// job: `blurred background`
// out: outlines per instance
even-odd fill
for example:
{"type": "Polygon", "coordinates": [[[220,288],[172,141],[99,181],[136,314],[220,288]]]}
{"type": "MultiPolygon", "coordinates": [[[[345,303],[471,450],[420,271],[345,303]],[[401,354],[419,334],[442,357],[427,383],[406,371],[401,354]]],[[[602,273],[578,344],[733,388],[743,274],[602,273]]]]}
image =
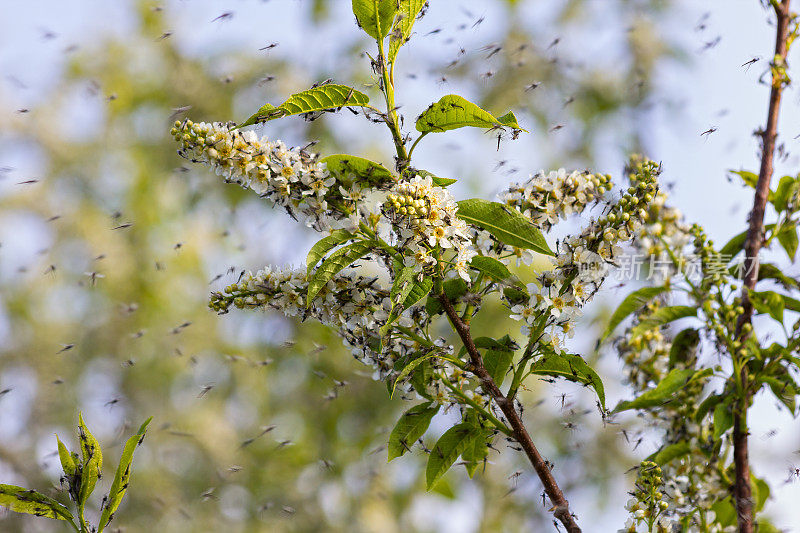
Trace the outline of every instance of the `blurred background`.
{"type": "MultiPolygon", "coordinates": [[[[538,531],[553,527],[541,499],[541,486],[522,456],[499,443],[485,470],[471,480],[456,468],[430,493],[423,492],[425,455],[419,450],[387,464],[385,442],[406,402],[393,400],[327,329],[267,313],[235,312],[220,318],[206,309],[207,294],[266,264],[301,264],[315,236],[254,196],[179,158],[167,131],[175,118],[242,121],[265,102],[275,103],[328,78],[361,88],[370,82],[369,41],[356,27],[347,0],[1,1],[0,31],[0,481],[54,491],[59,485],[54,432],[74,450],[78,410],[103,445],[108,467],[97,494],[107,491],[123,440],[148,416],[154,416],[145,445],[136,452],[132,485],[114,523],[125,531],[413,531],[417,532],[538,531]]],[[[765,120],[768,88],[760,82],[774,43],[768,15],[757,0],[673,0],[468,1],[435,0],[401,53],[396,73],[398,100],[408,128],[421,110],[444,94],[459,93],[497,114],[513,109],[530,134],[500,143],[478,130],[429,136],[415,153],[415,166],[458,180],[453,193],[490,198],[511,181],[520,181],[541,168],[589,168],[613,174],[618,185],[627,155],[638,151],[663,162],[673,202],[720,243],[742,230],[751,200],[747,190],[727,181],[727,169],[757,170],[757,142],[751,135],[765,120]]],[[[628,443],[621,430],[637,430],[635,418],[604,427],[588,391],[565,384],[534,383],[522,398],[533,439],[548,458],[587,531],[613,531],[622,526],[631,478],[625,471],[658,447],[653,434],[628,443]]],[[[788,477],[789,468],[800,465],[800,427],[768,399],[758,399],[752,432],[755,472],[774,483],[767,513],[779,528],[800,531],[800,483],[788,477]]],[[[297,147],[315,139],[320,154],[350,152],[391,165],[392,140],[380,126],[342,112],[309,123],[294,117],[259,127],[259,133],[297,147]]],[[[626,396],[617,357],[593,349],[609,308],[628,291],[610,290],[593,304],[573,345],[602,372],[611,406],[626,396]]],[[[790,87],[784,104],[777,175],[797,172],[798,94],[790,87]]],[[[0,531],[61,531],[60,524],[0,511],[0,531]]],[[[519,330],[498,306],[482,334],[519,330]]],[[[439,414],[426,441],[432,443],[451,421],[439,414]]]]}

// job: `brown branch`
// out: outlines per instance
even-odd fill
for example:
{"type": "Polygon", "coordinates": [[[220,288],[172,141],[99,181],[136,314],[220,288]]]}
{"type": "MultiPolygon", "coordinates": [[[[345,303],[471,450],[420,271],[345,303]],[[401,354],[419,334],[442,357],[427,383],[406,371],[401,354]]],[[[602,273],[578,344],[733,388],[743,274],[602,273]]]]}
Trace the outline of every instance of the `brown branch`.
{"type": "Polygon", "coordinates": [[[569,508],[569,504],[552,474],[547,462],[540,455],[513,404],[502,392],[496,384],[484,366],[481,356],[472,339],[469,325],[460,318],[448,297],[443,293],[438,296],[453,327],[458,334],[470,357],[472,365],[470,369],[478,378],[484,391],[488,392],[506,417],[513,431],[513,437],[520,445],[530,461],[543,484],[545,492],[554,505],[553,511],[555,516],[565,527],[569,533],[578,533],[582,532],[569,508]]]}
{"type": "MultiPolygon", "coordinates": [[[[764,233],[763,223],[773,170],[773,164],[780,104],[785,81],[785,59],[787,51],[788,28],[791,17],[789,8],[790,0],[784,0],[773,5],[777,18],[775,53],[772,65],[772,81],[766,127],[762,134],[762,149],[760,170],[755,192],[753,208],[749,216],[749,226],[745,244],[744,277],[741,299],[744,311],[737,321],[735,336],[741,338],[744,325],[752,322],[753,306],[748,293],[754,288],[758,279],[759,252],[763,245],[764,233]]],[[[734,491],[740,533],[752,533],[754,529],[754,517],[750,476],[747,423],[746,418],[749,405],[751,392],[748,387],[748,375],[746,365],[741,365],[738,378],[743,394],[734,413],[733,444],[736,477],[734,491]]],[[[731,354],[735,358],[739,354],[731,354]]]]}

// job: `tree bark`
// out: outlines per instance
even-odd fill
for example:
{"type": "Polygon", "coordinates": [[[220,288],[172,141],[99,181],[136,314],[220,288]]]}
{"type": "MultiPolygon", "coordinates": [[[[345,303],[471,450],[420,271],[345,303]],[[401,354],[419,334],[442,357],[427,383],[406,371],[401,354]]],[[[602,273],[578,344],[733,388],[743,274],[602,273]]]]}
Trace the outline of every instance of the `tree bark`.
{"type": "MultiPolygon", "coordinates": [[[[753,207],[749,216],[749,226],[745,244],[744,275],[741,299],[744,311],[737,321],[736,338],[741,339],[743,325],[752,322],[753,306],[748,293],[754,288],[758,279],[759,252],[763,244],[763,223],[773,170],[774,155],[781,98],[784,85],[783,70],[787,48],[788,26],[791,18],[789,8],[790,0],[784,0],[773,5],[777,18],[775,53],[772,65],[772,83],[769,102],[766,127],[762,134],[762,149],[760,170],[755,192],[753,207]]],[[[747,415],[751,397],[751,392],[748,386],[748,377],[747,366],[742,364],[737,378],[740,382],[743,395],[734,413],[733,443],[734,447],[734,459],[736,476],[734,490],[739,529],[739,533],[754,533],[754,516],[749,461],[747,415]]],[[[735,359],[739,354],[731,354],[735,359]]]]}

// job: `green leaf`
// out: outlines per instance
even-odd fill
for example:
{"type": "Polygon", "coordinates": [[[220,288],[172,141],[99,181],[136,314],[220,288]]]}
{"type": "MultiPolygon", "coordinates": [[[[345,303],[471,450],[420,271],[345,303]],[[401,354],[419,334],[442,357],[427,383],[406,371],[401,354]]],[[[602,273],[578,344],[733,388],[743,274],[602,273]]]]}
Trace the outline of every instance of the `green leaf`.
{"type": "Polygon", "coordinates": [[[68,478],[73,478],[77,471],[77,466],[73,457],[65,445],[60,440],[56,434],[59,456],[63,471],[68,478]]]}
{"type": "Polygon", "coordinates": [[[715,522],[724,528],[730,526],[735,526],[737,522],[737,514],[731,496],[728,496],[723,499],[714,503],[711,507],[715,514],[715,522]]]}
{"type": "Polygon", "coordinates": [[[485,256],[474,256],[470,262],[470,266],[494,280],[499,282],[514,281],[518,281],[516,278],[502,262],[494,258],[485,256]]]}
{"type": "Polygon", "coordinates": [[[605,397],[603,384],[597,373],[578,355],[561,352],[552,352],[546,354],[532,363],[529,372],[538,375],[546,375],[556,377],[560,377],[592,387],[597,394],[603,408],[605,410],[605,397]]]}
{"type": "Polygon", "coordinates": [[[758,175],[752,172],[743,170],[735,171],[730,169],[730,172],[739,176],[748,187],[755,188],[758,180],[758,175]]]}
{"type": "Polygon", "coordinates": [[[443,434],[437,442],[430,454],[426,469],[427,490],[430,490],[433,486],[450,468],[459,456],[475,445],[475,440],[483,438],[483,434],[481,430],[468,423],[462,423],[452,427],[443,434]]]}
{"type": "Polygon", "coordinates": [[[658,451],[647,458],[661,466],[663,466],[675,459],[683,457],[690,453],[692,449],[690,443],[686,441],[683,441],[671,444],[663,447],[658,451]]]}
{"type": "Polygon", "coordinates": [[[775,320],[782,323],[785,305],[784,296],[773,291],[755,291],[751,293],[753,305],[758,313],[769,314],[775,320]]]}
{"type": "Polygon", "coordinates": [[[378,41],[382,41],[390,32],[392,27],[392,23],[397,12],[397,0],[352,0],[352,10],[360,27],[370,36],[378,41]]]}
{"type": "Polygon", "coordinates": [[[366,184],[371,187],[380,186],[394,180],[390,171],[379,163],[363,158],[347,154],[333,154],[320,159],[320,163],[324,163],[330,175],[336,179],[338,183],[347,188],[355,183],[366,184]]]}
{"type": "Polygon", "coordinates": [[[401,456],[426,432],[432,418],[439,411],[439,405],[428,401],[427,403],[419,404],[411,408],[404,413],[398,421],[390,435],[388,443],[388,461],[401,456]]]}
{"type": "Polygon", "coordinates": [[[142,424],[136,434],[130,437],[125,444],[118,467],[107,497],[106,504],[102,511],[99,523],[99,528],[98,533],[102,533],[103,529],[110,523],[124,496],[129,484],[133,455],[136,449],[142,443],[147,427],[152,419],[152,416],[142,424]]]}
{"type": "Polygon", "coordinates": [[[416,19],[427,0],[400,0],[398,13],[393,25],[389,43],[388,58],[388,62],[393,63],[398,53],[400,48],[410,37],[412,28],[416,19]]]}
{"type": "Polygon", "coordinates": [[[530,249],[543,254],[553,256],[555,255],[549,247],[538,228],[526,217],[517,211],[509,208],[501,203],[475,198],[458,202],[458,217],[489,232],[499,240],[511,246],[526,249],[530,249]]]}
{"type": "MultiPolygon", "coordinates": [[[[445,294],[451,302],[453,302],[465,295],[468,289],[468,285],[461,277],[446,281],[443,284],[443,289],[445,294]]],[[[437,315],[443,311],[442,305],[438,297],[434,295],[430,295],[426,302],[426,312],[431,316],[437,315]]]]}
{"type": "Polygon", "coordinates": [[[694,378],[695,369],[674,369],[654,388],[646,391],[637,398],[631,401],[621,401],[612,412],[616,413],[632,409],[640,409],[658,406],[671,400],[674,393],[681,389],[694,378]]]}
{"type": "Polygon", "coordinates": [[[93,491],[97,481],[101,475],[102,465],[102,453],[99,443],[87,428],[82,418],[82,414],[79,414],[79,438],[82,457],[82,468],[79,500],[78,504],[82,505],[93,491]]]}
{"type": "Polygon", "coordinates": [[[414,174],[418,174],[424,178],[426,177],[430,177],[433,183],[437,186],[442,187],[446,187],[452,184],[457,182],[457,180],[449,178],[444,178],[437,176],[430,172],[425,170],[414,169],[414,170],[410,175],[412,178],[414,174]]]}
{"type": "Polygon", "coordinates": [[[308,254],[306,259],[307,267],[307,275],[310,275],[313,269],[324,256],[332,249],[338,245],[352,238],[353,234],[345,230],[334,230],[330,235],[323,238],[314,244],[308,254]]]}
{"type": "MultiPolygon", "coordinates": [[[[752,497],[755,503],[755,512],[759,512],[763,509],[770,494],[770,489],[769,484],[762,479],[751,476],[752,493],[752,497]]],[[[760,526],[756,529],[761,533],[765,532],[763,531],[760,526]]]]}
{"type": "Polygon", "coordinates": [[[509,111],[509,112],[502,116],[497,118],[498,122],[515,130],[528,131],[521,128],[513,111],[509,111]]]}
{"type": "Polygon", "coordinates": [[[796,401],[797,391],[791,377],[788,373],[783,376],[787,381],[782,381],[778,378],[770,376],[763,376],[759,378],[763,383],[767,384],[776,398],[793,414],[795,414],[796,406],[796,401]]]}
{"type": "Polygon", "coordinates": [[[696,352],[700,342],[700,335],[697,329],[691,328],[687,328],[678,333],[672,341],[672,345],[670,350],[669,363],[669,367],[673,368],[678,362],[686,364],[695,361],[696,352]]]}
{"type": "Polygon", "coordinates": [[[43,517],[59,520],[72,521],[73,517],[69,509],[60,503],[36,491],[13,485],[4,484],[0,484],[0,505],[8,508],[13,511],[43,517]]]}
{"type": "Polygon", "coordinates": [[[773,280],[781,285],[788,290],[800,288],[800,284],[797,280],[786,275],[784,273],[780,268],[773,264],[769,263],[760,263],[758,271],[758,280],[773,280]]]}
{"type": "Polygon", "coordinates": [[[431,358],[437,357],[438,353],[430,353],[421,356],[409,362],[402,370],[393,383],[390,395],[390,398],[393,398],[397,385],[401,382],[422,363],[431,358]]]}
{"type": "Polygon", "coordinates": [[[644,318],[635,326],[631,332],[631,336],[639,335],[650,329],[659,327],[682,318],[696,317],[698,308],[690,306],[669,306],[659,308],[651,314],[644,318]]]}
{"type": "Polygon", "coordinates": [[[493,434],[492,430],[483,428],[478,425],[472,424],[481,435],[474,439],[473,444],[468,446],[461,454],[464,465],[470,478],[472,478],[480,465],[482,465],[488,454],[488,444],[487,440],[493,434]]]}
{"type": "Polygon", "coordinates": [[[277,107],[267,104],[241,124],[239,128],[253,124],[266,122],[287,116],[309,113],[341,108],[345,106],[364,106],[368,104],[370,98],[365,94],[348,86],[336,84],[329,84],[312,88],[290,96],[287,100],[277,107]]]}
{"type": "Polygon", "coordinates": [[[308,308],[324,285],[339,272],[370,252],[371,248],[371,243],[367,241],[359,241],[344,247],[340,248],[331,254],[326,261],[321,264],[310,279],[308,287],[306,305],[308,308]]]}
{"type": "Polygon", "coordinates": [[[777,212],[782,212],[786,210],[791,199],[797,193],[799,184],[797,179],[790,176],[783,176],[780,180],[774,192],[770,191],[768,199],[770,203],[772,203],[777,212]]]}
{"type": "Polygon", "coordinates": [[[707,414],[715,408],[717,404],[718,404],[726,398],[722,395],[716,394],[712,394],[704,400],[698,407],[695,413],[694,420],[699,424],[707,414]]]}
{"type": "Polygon", "coordinates": [[[487,337],[481,337],[474,339],[475,347],[486,349],[483,358],[484,365],[487,371],[498,386],[501,386],[513,360],[514,352],[517,346],[509,336],[506,335],[498,341],[487,337]]]}
{"type": "Polygon", "coordinates": [[[780,231],[778,232],[776,236],[779,242],[786,252],[790,260],[794,261],[798,246],[798,241],[797,228],[795,224],[789,224],[781,227],[780,231]]]}
{"type": "Polygon", "coordinates": [[[715,441],[720,439],[733,425],[733,417],[732,408],[729,402],[721,402],[716,405],[714,409],[713,420],[713,438],[715,441]]]}
{"type": "Polygon", "coordinates": [[[739,252],[743,251],[747,236],[747,230],[730,239],[723,247],[720,251],[720,255],[725,256],[729,256],[732,260],[739,252]]]}
{"type": "Polygon", "coordinates": [[[625,318],[637,311],[654,298],[668,289],[662,286],[660,287],[645,287],[637,290],[627,296],[613,313],[609,323],[601,339],[602,340],[607,338],[625,318]]]}
{"type": "Polygon", "coordinates": [[[278,115],[282,116],[283,110],[274,111],[277,109],[273,104],[267,103],[263,105],[252,115],[241,124],[237,126],[237,129],[256,124],[260,122],[264,122],[272,119],[269,117],[276,116],[273,118],[278,118],[278,115]]]}
{"type": "Polygon", "coordinates": [[[413,267],[404,267],[400,273],[396,278],[390,293],[391,309],[390,314],[385,325],[382,327],[380,332],[381,336],[385,336],[391,326],[404,311],[429,294],[433,286],[433,277],[422,275],[422,279],[417,278],[421,275],[416,272],[413,267]]]}
{"type": "Polygon", "coordinates": [[[495,117],[475,104],[458,95],[446,95],[437,102],[429,106],[416,120],[416,130],[423,133],[432,132],[439,132],[466,127],[492,128],[497,127],[510,127],[516,130],[521,130],[512,112],[502,116],[506,123],[495,117]]]}
{"type": "Polygon", "coordinates": [[[434,365],[432,360],[428,359],[419,365],[409,377],[408,381],[417,393],[425,399],[432,400],[431,396],[427,391],[427,386],[430,384],[434,374],[434,365]]]}

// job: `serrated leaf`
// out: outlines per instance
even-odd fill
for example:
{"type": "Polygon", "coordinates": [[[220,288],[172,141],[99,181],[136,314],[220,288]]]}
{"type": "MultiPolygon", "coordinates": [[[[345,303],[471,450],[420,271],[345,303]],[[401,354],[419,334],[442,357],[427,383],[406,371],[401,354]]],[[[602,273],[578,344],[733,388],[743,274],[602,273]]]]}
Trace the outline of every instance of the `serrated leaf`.
{"type": "MultiPolygon", "coordinates": [[[[461,277],[446,281],[443,284],[443,291],[450,301],[454,301],[465,295],[468,289],[467,283],[461,277]]],[[[437,315],[443,311],[442,305],[439,299],[435,294],[428,297],[426,304],[426,312],[431,316],[437,315]]]]}
{"type": "Polygon", "coordinates": [[[661,448],[661,449],[647,458],[661,466],[663,466],[675,459],[683,457],[690,453],[692,449],[690,443],[686,441],[683,441],[671,444],[661,448]]]}
{"type": "Polygon", "coordinates": [[[400,0],[399,5],[399,9],[393,25],[389,43],[388,58],[388,62],[393,63],[398,53],[400,48],[409,38],[416,18],[426,2],[426,0],[400,0]]]}
{"type": "Polygon", "coordinates": [[[369,98],[366,94],[348,86],[336,84],[328,84],[309,89],[290,96],[287,100],[277,107],[267,104],[263,106],[243,123],[237,127],[239,128],[254,124],[266,122],[287,116],[309,113],[341,108],[345,106],[366,106],[369,102],[369,98]]]}
{"type": "Polygon", "coordinates": [[[601,339],[602,340],[608,337],[625,318],[637,311],[654,298],[667,290],[665,287],[645,287],[635,291],[627,296],[616,309],[612,315],[609,323],[601,339]]]}
{"type": "Polygon", "coordinates": [[[241,124],[236,127],[241,128],[269,120],[268,117],[282,113],[283,111],[275,112],[276,107],[269,103],[263,105],[253,114],[241,124]]]}
{"type": "Polygon", "coordinates": [[[492,434],[492,430],[480,428],[476,428],[481,435],[475,438],[472,444],[468,446],[461,454],[464,465],[469,477],[472,478],[480,465],[484,464],[484,461],[488,455],[488,447],[487,440],[492,434]]]}
{"type": "Polygon", "coordinates": [[[324,285],[339,272],[370,252],[371,248],[371,243],[367,241],[359,241],[344,247],[340,248],[331,254],[319,267],[314,273],[309,282],[306,301],[306,305],[308,308],[324,285]]]}
{"type": "Polygon", "coordinates": [[[471,424],[461,423],[450,428],[439,439],[430,453],[426,469],[426,481],[428,491],[449,470],[459,456],[466,452],[469,447],[474,446],[476,439],[482,438],[482,432],[471,424]]]}
{"type": "Polygon", "coordinates": [[[353,234],[345,230],[334,230],[330,235],[316,242],[308,253],[306,261],[307,265],[307,275],[310,275],[313,269],[324,256],[332,249],[338,245],[352,238],[353,234]]]}
{"type": "Polygon", "coordinates": [[[612,412],[616,413],[632,409],[642,409],[660,405],[672,399],[673,394],[686,385],[693,377],[695,373],[695,369],[674,369],[667,374],[655,388],[647,390],[636,399],[629,401],[621,401],[612,412]]]}
{"type": "Polygon", "coordinates": [[[527,218],[517,211],[497,202],[492,202],[477,198],[459,201],[457,216],[462,219],[487,231],[503,243],[519,248],[530,249],[543,254],[553,256],[555,255],[549,247],[539,229],[527,218]]]}
{"type": "Polygon", "coordinates": [[[790,260],[794,261],[798,246],[798,241],[797,228],[795,224],[790,224],[782,227],[776,236],[779,242],[786,252],[790,260]]]}
{"type": "Polygon", "coordinates": [[[392,27],[392,23],[397,12],[397,0],[352,0],[352,10],[356,18],[359,25],[368,35],[377,40],[383,40],[389,33],[392,27]]]}
{"type": "Polygon", "coordinates": [[[320,159],[320,163],[324,163],[330,175],[334,177],[340,185],[349,188],[353,183],[366,184],[371,187],[376,187],[387,183],[393,181],[392,173],[379,163],[363,158],[347,154],[333,154],[320,159]]]}
{"type": "Polygon", "coordinates": [[[394,380],[390,394],[390,399],[392,399],[398,384],[401,382],[419,366],[427,360],[437,356],[437,353],[430,353],[421,356],[409,362],[402,370],[396,379],[394,380]]]}
{"type": "Polygon", "coordinates": [[[632,337],[639,335],[650,329],[656,328],[677,320],[684,318],[693,317],[697,317],[697,308],[690,306],[669,306],[659,308],[651,314],[644,318],[635,326],[631,332],[632,337]]]}
{"type": "Polygon", "coordinates": [[[533,362],[530,368],[529,372],[533,374],[564,378],[570,381],[578,382],[592,387],[595,391],[605,411],[605,397],[603,384],[599,376],[579,355],[571,354],[564,352],[550,352],[533,362]]]}
{"type": "Polygon", "coordinates": [[[427,403],[419,404],[409,409],[401,416],[390,435],[388,443],[388,461],[401,456],[426,432],[432,418],[439,411],[439,405],[428,401],[427,403]]]}
{"type": "Polygon", "coordinates": [[[396,278],[390,293],[390,300],[392,305],[390,313],[386,323],[381,329],[380,334],[384,337],[390,327],[404,311],[429,294],[433,286],[433,277],[422,275],[422,279],[418,279],[419,273],[415,272],[414,267],[405,267],[396,278]]]}
{"type": "Polygon", "coordinates": [[[22,513],[59,520],[72,521],[73,517],[69,509],[60,503],[36,491],[13,485],[5,484],[0,484],[0,506],[6,507],[15,512],[22,513]]]}
{"type": "Polygon", "coordinates": [[[416,120],[416,130],[423,133],[440,132],[466,127],[492,128],[497,127],[511,127],[516,130],[521,130],[512,113],[508,113],[502,117],[509,122],[513,121],[515,125],[505,124],[489,112],[460,96],[451,94],[443,97],[437,102],[429,106],[416,120]]]}
{"type": "Polygon", "coordinates": [[[516,278],[504,264],[495,258],[484,256],[474,256],[470,262],[471,267],[481,272],[493,280],[501,282],[513,282],[518,281],[516,278]]]}
{"type": "Polygon", "coordinates": [[[79,498],[79,504],[84,504],[93,491],[97,481],[101,475],[102,467],[102,453],[99,443],[86,426],[82,418],[82,414],[79,413],[79,439],[82,458],[82,465],[81,480],[79,498]]]}
{"type": "Polygon", "coordinates": [[[137,433],[129,438],[124,446],[120,461],[107,497],[106,503],[101,514],[98,533],[102,533],[103,529],[108,525],[119,506],[124,496],[129,484],[130,476],[130,471],[134,452],[143,439],[147,428],[152,418],[151,416],[141,425],[137,433]]]}
{"type": "Polygon", "coordinates": [[[60,440],[56,434],[58,448],[58,452],[63,471],[68,478],[74,477],[77,471],[77,466],[72,455],[64,444],[60,440]]]}
{"type": "Polygon", "coordinates": [[[676,364],[680,362],[685,364],[695,360],[696,352],[700,342],[700,335],[697,329],[691,328],[687,328],[678,333],[672,340],[672,345],[670,349],[669,364],[669,368],[674,368],[676,364]]]}

